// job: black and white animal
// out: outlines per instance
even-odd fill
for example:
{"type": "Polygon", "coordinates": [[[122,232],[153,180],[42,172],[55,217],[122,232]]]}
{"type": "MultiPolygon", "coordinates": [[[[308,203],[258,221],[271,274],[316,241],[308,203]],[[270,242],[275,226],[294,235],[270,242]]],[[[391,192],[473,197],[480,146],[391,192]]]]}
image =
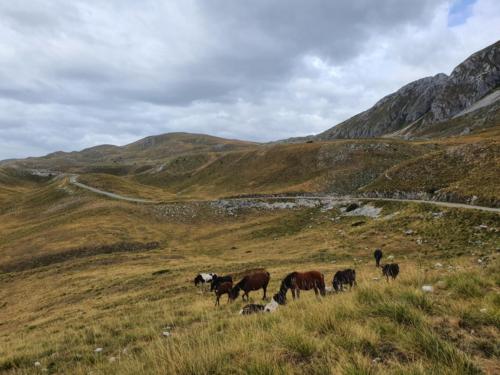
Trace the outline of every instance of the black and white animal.
{"type": "Polygon", "coordinates": [[[337,292],[343,291],[343,289],[344,285],[348,285],[351,289],[353,285],[357,285],[356,280],[356,273],[354,269],[346,269],[336,272],[335,274],[332,282],[334,290],[337,292]]]}
{"type": "Polygon", "coordinates": [[[382,259],[383,255],[382,250],[378,248],[374,251],[374,256],[376,263],[376,267],[380,267],[380,260],[382,259]]]}
{"type": "Polygon", "coordinates": [[[217,276],[215,273],[212,278],[210,289],[210,291],[212,291],[216,290],[218,285],[224,282],[233,282],[233,280],[232,276],[228,275],[224,276],[217,276]]]}
{"type": "Polygon", "coordinates": [[[265,306],[261,304],[247,304],[240,310],[239,314],[242,315],[250,315],[250,314],[263,312],[265,306]]]}
{"type": "Polygon", "coordinates": [[[215,275],[216,277],[216,274],[214,273],[201,273],[197,275],[194,280],[194,284],[195,286],[204,285],[210,283],[211,283],[212,280],[215,275]]]}
{"type": "Polygon", "coordinates": [[[228,303],[231,301],[229,297],[229,293],[232,289],[233,285],[232,281],[228,282],[223,282],[219,284],[215,290],[216,298],[215,306],[221,305],[220,304],[220,297],[225,294],[228,294],[228,303]]]}
{"type": "Polygon", "coordinates": [[[388,264],[385,264],[382,268],[382,272],[384,277],[385,276],[387,280],[388,282],[390,277],[394,280],[398,276],[399,272],[399,265],[396,263],[392,263],[388,264]]]}
{"type": "Polygon", "coordinates": [[[259,304],[248,304],[244,306],[240,312],[241,315],[249,315],[254,313],[267,312],[273,312],[281,305],[286,305],[286,297],[284,293],[278,292],[273,297],[271,301],[265,305],[259,304]]]}

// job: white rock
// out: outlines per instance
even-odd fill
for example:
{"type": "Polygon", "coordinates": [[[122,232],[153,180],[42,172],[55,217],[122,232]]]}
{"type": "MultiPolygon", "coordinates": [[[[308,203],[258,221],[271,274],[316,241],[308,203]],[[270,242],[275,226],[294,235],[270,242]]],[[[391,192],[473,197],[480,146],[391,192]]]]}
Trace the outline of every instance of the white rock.
{"type": "Polygon", "coordinates": [[[433,292],[433,286],[431,285],[423,285],[422,288],[423,291],[426,292],[433,292]]]}
{"type": "Polygon", "coordinates": [[[110,357],[109,360],[110,363],[112,363],[116,361],[116,357],[110,357]]]}
{"type": "Polygon", "coordinates": [[[37,362],[34,362],[34,366],[37,367],[41,366],[41,363],[39,361],[35,361],[37,362]]]}
{"type": "Polygon", "coordinates": [[[386,258],[389,260],[393,260],[394,258],[394,256],[392,255],[390,255],[386,258]]]}
{"type": "Polygon", "coordinates": [[[406,235],[410,235],[414,233],[414,231],[410,229],[409,229],[404,232],[406,235]]]}
{"type": "Polygon", "coordinates": [[[441,268],[444,266],[440,263],[437,263],[433,266],[436,268],[441,268]]]}
{"type": "Polygon", "coordinates": [[[103,348],[101,347],[99,347],[95,349],[94,352],[99,353],[103,351],[103,348]]]}
{"type": "Polygon", "coordinates": [[[377,281],[380,280],[380,277],[373,277],[372,281],[373,280],[377,281]]]}
{"type": "Polygon", "coordinates": [[[163,336],[168,337],[172,334],[168,331],[163,331],[162,334],[163,336]]]}
{"type": "Polygon", "coordinates": [[[379,357],[377,357],[373,359],[372,362],[373,363],[375,364],[376,363],[380,362],[382,359],[379,357]]]}
{"type": "Polygon", "coordinates": [[[486,313],[487,311],[487,309],[485,308],[481,308],[480,311],[482,313],[486,313]]]}

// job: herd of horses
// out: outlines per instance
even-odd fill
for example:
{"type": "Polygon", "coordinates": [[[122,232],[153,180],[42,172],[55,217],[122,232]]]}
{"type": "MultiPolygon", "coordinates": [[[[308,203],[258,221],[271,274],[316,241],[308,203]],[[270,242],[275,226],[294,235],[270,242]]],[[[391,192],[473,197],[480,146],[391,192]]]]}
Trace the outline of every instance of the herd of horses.
{"type": "MultiPolygon", "coordinates": [[[[216,298],[215,305],[219,306],[221,296],[228,294],[228,303],[237,299],[242,292],[242,299],[248,301],[250,291],[263,290],[263,300],[267,300],[267,289],[270,279],[270,273],[264,270],[258,270],[246,275],[238,283],[234,284],[232,275],[220,276],[214,273],[201,273],[196,276],[194,280],[195,286],[206,285],[210,285],[210,291],[214,291],[216,298]]],[[[259,312],[272,312],[280,305],[286,304],[286,297],[288,290],[291,290],[292,298],[295,299],[300,297],[300,291],[306,291],[313,290],[316,296],[325,296],[327,289],[325,282],[324,276],[321,272],[313,270],[306,272],[291,272],[282,280],[279,291],[273,295],[271,302],[265,305],[257,304],[248,304],[239,312],[244,315],[259,312]]],[[[356,285],[356,271],[353,269],[344,269],[336,272],[333,278],[331,291],[339,292],[343,291],[345,286],[351,288],[356,285]]],[[[390,263],[382,266],[382,273],[388,282],[389,278],[396,279],[399,273],[399,265],[396,263],[390,263]]],[[[380,249],[376,249],[373,254],[375,259],[376,267],[380,267],[383,254],[380,249]]]]}

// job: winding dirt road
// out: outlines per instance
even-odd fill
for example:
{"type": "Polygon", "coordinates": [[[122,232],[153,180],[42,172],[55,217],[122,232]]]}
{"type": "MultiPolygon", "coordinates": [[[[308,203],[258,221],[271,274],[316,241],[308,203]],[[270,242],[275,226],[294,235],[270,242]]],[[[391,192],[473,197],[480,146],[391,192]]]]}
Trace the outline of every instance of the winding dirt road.
{"type": "Polygon", "coordinates": [[[78,175],[69,175],[69,182],[74,185],[81,188],[92,192],[97,194],[106,196],[115,199],[144,204],[156,204],[161,202],[155,201],[146,199],[130,197],[128,197],[113,193],[98,189],[85,184],[81,183],[77,181],[78,175]]]}
{"type": "MultiPolygon", "coordinates": [[[[263,196],[256,198],[238,198],[222,199],[225,200],[240,200],[263,199],[271,200],[276,199],[301,199],[324,200],[334,200],[343,201],[347,200],[364,201],[389,201],[413,203],[428,204],[445,207],[453,208],[470,209],[496,213],[500,214],[500,208],[487,207],[471,205],[461,203],[421,200],[404,199],[386,198],[373,198],[353,197],[347,196],[343,197],[323,196],[285,196],[263,196]]],[[[158,204],[162,202],[151,200],[124,196],[95,188],[77,181],[78,175],[69,175],[69,183],[86,190],[115,199],[144,204],[158,204]]]]}

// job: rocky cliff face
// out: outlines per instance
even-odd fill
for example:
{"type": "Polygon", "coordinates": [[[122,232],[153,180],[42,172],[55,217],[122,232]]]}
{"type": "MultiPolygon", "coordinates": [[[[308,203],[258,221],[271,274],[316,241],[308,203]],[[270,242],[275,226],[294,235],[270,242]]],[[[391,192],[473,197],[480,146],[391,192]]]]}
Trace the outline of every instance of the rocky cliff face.
{"type": "Polygon", "coordinates": [[[422,133],[422,128],[431,127],[438,123],[449,120],[454,116],[472,106],[483,97],[491,93],[500,87],[500,41],[474,54],[455,68],[449,76],[442,73],[432,77],[427,77],[413,82],[403,87],[394,93],[383,98],[371,108],[318,135],[316,139],[365,138],[404,134],[411,137],[411,128],[419,129],[422,133]]]}

